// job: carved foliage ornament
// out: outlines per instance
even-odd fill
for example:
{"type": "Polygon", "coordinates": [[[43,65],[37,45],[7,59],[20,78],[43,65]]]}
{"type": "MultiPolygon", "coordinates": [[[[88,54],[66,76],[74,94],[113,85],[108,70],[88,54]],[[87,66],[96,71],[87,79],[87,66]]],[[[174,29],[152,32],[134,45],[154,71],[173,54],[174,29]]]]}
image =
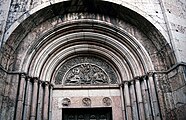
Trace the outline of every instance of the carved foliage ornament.
{"type": "Polygon", "coordinates": [[[105,71],[96,65],[88,63],[81,63],[83,64],[79,64],[73,67],[69,70],[68,70],[63,79],[64,83],[64,85],[76,85],[89,84],[93,85],[96,84],[94,85],[101,84],[108,84],[110,81],[108,76],[105,71]]]}

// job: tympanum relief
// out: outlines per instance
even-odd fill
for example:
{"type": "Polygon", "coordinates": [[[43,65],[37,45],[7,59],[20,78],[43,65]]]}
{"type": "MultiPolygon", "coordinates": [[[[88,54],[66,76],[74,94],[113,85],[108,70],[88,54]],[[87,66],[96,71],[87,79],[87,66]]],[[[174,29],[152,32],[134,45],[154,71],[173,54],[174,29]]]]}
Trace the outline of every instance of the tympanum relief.
{"type": "Polygon", "coordinates": [[[82,57],[77,57],[70,59],[63,63],[57,72],[55,79],[55,84],[60,84],[68,86],[89,85],[102,85],[115,84],[117,83],[117,79],[116,74],[114,70],[109,63],[104,60],[97,57],[93,57],[81,56],[82,57]]]}
{"type": "Polygon", "coordinates": [[[109,82],[109,78],[105,71],[104,71],[99,67],[93,64],[87,63],[84,63],[80,64],[76,66],[75,66],[68,71],[64,78],[64,84],[66,85],[70,85],[87,84],[108,84],[109,82]]]}

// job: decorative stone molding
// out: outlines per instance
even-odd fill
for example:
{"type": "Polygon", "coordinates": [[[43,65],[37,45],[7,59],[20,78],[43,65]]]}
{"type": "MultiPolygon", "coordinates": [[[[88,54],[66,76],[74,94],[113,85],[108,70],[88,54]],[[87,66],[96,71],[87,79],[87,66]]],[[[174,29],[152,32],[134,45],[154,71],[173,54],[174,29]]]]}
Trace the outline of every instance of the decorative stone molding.
{"type": "Polygon", "coordinates": [[[91,99],[86,97],[82,99],[82,104],[85,106],[90,106],[91,104],[91,99]]]}

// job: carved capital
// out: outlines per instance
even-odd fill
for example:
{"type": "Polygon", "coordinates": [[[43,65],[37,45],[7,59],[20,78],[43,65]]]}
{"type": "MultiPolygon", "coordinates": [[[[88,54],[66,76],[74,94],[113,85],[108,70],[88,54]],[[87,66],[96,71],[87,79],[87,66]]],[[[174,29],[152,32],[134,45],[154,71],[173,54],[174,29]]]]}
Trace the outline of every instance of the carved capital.
{"type": "Polygon", "coordinates": [[[125,82],[122,84],[127,85],[129,84],[129,81],[123,81],[125,82]]]}
{"type": "Polygon", "coordinates": [[[54,84],[50,83],[50,89],[53,89],[54,88],[54,84]]]}
{"type": "Polygon", "coordinates": [[[119,87],[123,87],[123,83],[121,83],[117,85],[121,86],[119,87]]]}
{"type": "Polygon", "coordinates": [[[26,80],[30,82],[31,81],[31,77],[28,77],[28,75],[26,80]]]}
{"type": "Polygon", "coordinates": [[[43,84],[43,81],[39,80],[38,81],[39,84],[43,84]]]}
{"type": "Polygon", "coordinates": [[[134,76],[134,80],[140,80],[142,78],[140,76],[136,76],[135,78],[134,76]]]}
{"type": "Polygon", "coordinates": [[[130,85],[134,85],[134,81],[130,81],[130,85]]]}
{"type": "Polygon", "coordinates": [[[154,74],[154,72],[149,72],[146,74],[150,77],[152,77],[154,74]]]}
{"type": "Polygon", "coordinates": [[[31,82],[36,83],[39,81],[37,77],[35,77],[31,79],[31,82]]]}
{"type": "Polygon", "coordinates": [[[21,78],[26,78],[27,77],[26,74],[20,74],[21,78]]]}
{"type": "Polygon", "coordinates": [[[49,86],[51,84],[47,81],[44,81],[43,84],[45,86],[49,86]]]}

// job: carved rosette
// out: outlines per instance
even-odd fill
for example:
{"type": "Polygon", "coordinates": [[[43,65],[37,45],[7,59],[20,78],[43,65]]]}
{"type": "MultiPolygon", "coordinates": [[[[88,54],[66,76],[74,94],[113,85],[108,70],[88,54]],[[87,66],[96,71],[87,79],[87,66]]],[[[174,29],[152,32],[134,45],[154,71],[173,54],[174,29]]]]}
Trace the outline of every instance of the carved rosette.
{"type": "Polygon", "coordinates": [[[81,84],[85,85],[89,84],[94,85],[102,84],[106,84],[110,83],[110,80],[107,74],[103,69],[96,65],[88,63],[83,63],[72,67],[72,68],[68,70],[63,79],[64,83],[64,85],[83,85],[81,84]]]}
{"type": "Polygon", "coordinates": [[[91,104],[91,99],[86,97],[87,98],[83,98],[82,100],[82,104],[85,106],[90,106],[91,104]]]}
{"type": "Polygon", "coordinates": [[[64,106],[68,106],[72,103],[71,102],[69,98],[64,98],[62,101],[62,105],[64,106]]]}
{"type": "Polygon", "coordinates": [[[103,105],[106,106],[110,106],[112,102],[110,98],[108,97],[104,97],[102,101],[103,101],[103,105]]]}

